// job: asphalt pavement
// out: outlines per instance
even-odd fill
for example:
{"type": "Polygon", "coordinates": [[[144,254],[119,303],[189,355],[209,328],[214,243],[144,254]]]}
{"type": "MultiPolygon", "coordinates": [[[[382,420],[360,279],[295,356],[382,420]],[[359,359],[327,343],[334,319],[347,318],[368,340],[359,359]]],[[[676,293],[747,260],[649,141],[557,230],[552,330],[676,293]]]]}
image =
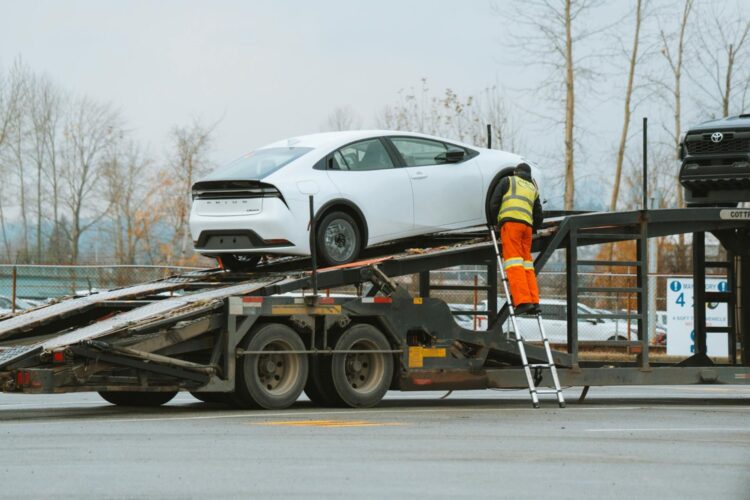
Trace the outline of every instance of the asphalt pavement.
{"type": "Polygon", "coordinates": [[[378,408],[362,410],[316,408],[304,400],[286,411],[243,411],[202,403],[185,393],[159,409],[144,410],[113,407],[92,393],[30,396],[0,394],[0,498],[432,498],[750,498],[750,387],[693,386],[679,387],[592,388],[585,403],[576,403],[580,389],[565,390],[570,406],[560,410],[552,400],[533,410],[524,391],[482,391],[454,393],[441,400],[442,393],[391,393],[378,408]]]}

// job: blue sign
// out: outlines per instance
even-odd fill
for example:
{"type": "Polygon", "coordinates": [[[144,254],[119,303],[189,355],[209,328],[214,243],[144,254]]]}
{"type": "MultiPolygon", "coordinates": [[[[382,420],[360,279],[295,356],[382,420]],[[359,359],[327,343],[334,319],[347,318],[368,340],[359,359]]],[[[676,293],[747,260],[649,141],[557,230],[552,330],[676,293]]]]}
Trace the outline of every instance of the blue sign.
{"type": "Polygon", "coordinates": [[[726,292],[728,288],[728,284],[727,281],[722,281],[718,283],[718,287],[717,287],[720,292],[726,292]]]}
{"type": "Polygon", "coordinates": [[[681,282],[679,281],[672,281],[670,284],[670,289],[675,292],[681,290],[682,286],[681,282]]]}

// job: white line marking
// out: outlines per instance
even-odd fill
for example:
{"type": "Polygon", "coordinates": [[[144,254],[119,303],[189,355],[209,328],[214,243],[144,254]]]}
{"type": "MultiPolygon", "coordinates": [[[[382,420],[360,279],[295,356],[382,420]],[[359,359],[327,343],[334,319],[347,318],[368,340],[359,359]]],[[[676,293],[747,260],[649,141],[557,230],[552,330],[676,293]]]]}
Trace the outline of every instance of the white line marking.
{"type": "MultiPolygon", "coordinates": [[[[288,410],[280,412],[247,412],[224,414],[164,417],[130,418],[101,418],[95,420],[109,423],[147,422],[199,420],[234,419],[242,418],[261,419],[281,417],[294,418],[308,416],[346,415],[351,416],[392,414],[443,413],[455,413],[459,412],[470,413],[509,412],[541,412],[533,408],[434,408],[430,409],[357,410],[353,409],[330,411],[298,411],[288,410]]],[[[568,408],[563,410],[551,407],[550,409],[567,412],[576,411],[601,411],[642,410],[642,407],[568,408]]],[[[21,422],[25,424],[31,423],[50,424],[50,420],[43,421],[21,422]]],[[[15,421],[8,420],[0,423],[1,424],[20,423],[15,421]]],[[[85,417],[79,420],[94,420],[85,417]]],[[[71,419],[65,419],[65,423],[69,423],[71,419]]]]}
{"type": "Polygon", "coordinates": [[[688,427],[684,428],[624,428],[616,429],[618,428],[608,429],[586,429],[586,432],[615,432],[613,433],[622,432],[750,432],[750,427],[738,428],[691,428],[688,427]]]}
{"type": "Polygon", "coordinates": [[[20,408],[42,408],[51,406],[62,407],[69,406],[72,410],[81,405],[91,405],[108,406],[108,403],[101,401],[93,401],[89,402],[81,401],[75,402],[63,402],[35,403],[16,403],[0,404],[0,411],[7,409],[20,408]]]}

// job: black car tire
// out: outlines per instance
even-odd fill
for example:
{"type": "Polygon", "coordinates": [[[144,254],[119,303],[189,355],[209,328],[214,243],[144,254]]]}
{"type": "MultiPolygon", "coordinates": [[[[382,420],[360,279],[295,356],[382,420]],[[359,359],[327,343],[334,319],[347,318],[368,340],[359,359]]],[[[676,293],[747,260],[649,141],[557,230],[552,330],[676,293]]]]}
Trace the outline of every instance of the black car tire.
{"type": "Polygon", "coordinates": [[[358,224],[350,214],[340,211],[333,211],[324,216],[317,224],[316,237],[316,245],[318,258],[322,264],[333,266],[345,264],[356,260],[362,248],[361,234],[358,224]]]}
{"type": "Polygon", "coordinates": [[[217,259],[221,261],[221,266],[225,269],[237,272],[245,272],[254,270],[262,257],[256,254],[223,254],[216,257],[217,259]]]}

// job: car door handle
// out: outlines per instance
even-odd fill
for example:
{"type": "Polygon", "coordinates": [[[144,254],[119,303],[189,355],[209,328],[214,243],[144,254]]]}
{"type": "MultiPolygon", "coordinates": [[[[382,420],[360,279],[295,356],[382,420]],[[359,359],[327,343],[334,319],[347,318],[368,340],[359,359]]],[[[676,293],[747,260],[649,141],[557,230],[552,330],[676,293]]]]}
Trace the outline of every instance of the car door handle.
{"type": "Polygon", "coordinates": [[[411,178],[416,180],[419,179],[424,179],[428,177],[427,174],[424,173],[420,171],[418,171],[413,174],[411,178]]]}

